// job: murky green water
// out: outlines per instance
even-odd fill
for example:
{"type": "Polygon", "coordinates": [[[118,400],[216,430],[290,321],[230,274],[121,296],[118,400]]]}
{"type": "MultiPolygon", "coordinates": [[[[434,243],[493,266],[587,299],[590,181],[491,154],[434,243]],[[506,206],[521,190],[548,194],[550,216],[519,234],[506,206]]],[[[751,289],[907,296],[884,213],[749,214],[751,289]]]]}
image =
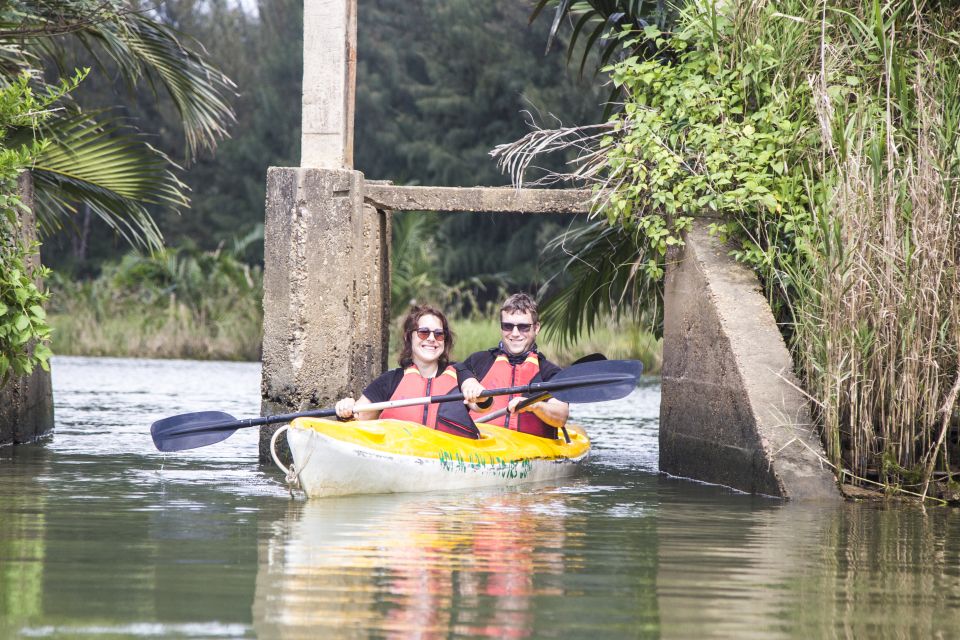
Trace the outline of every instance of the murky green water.
{"type": "Polygon", "coordinates": [[[478,637],[517,638],[958,637],[960,631],[960,515],[955,510],[846,504],[831,507],[785,504],[656,474],[658,385],[651,380],[626,401],[575,408],[574,416],[595,439],[595,455],[582,476],[565,485],[531,486],[518,490],[291,500],[277,471],[256,466],[256,433],[249,429],[218,445],[165,457],[153,450],[147,430],[152,420],[181,411],[215,409],[246,416],[258,413],[259,366],[244,364],[58,358],[53,365],[58,431],[44,445],[0,449],[0,638],[319,638],[330,637],[423,638],[478,637]]]}

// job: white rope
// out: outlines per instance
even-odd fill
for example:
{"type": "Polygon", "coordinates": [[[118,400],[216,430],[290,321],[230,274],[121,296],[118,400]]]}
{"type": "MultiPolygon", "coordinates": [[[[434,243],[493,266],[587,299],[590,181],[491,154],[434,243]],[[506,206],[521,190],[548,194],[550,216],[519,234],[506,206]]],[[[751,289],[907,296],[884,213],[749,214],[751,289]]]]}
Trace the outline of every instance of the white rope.
{"type": "Polygon", "coordinates": [[[281,433],[283,433],[289,429],[289,425],[284,425],[275,431],[271,438],[270,445],[270,450],[273,461],[285,475],[285,478],[288,484],[298,484],[298,476],[295,472],[293,464],[288,469],[280,460],[276,451],[276,442],[281,433]]]}

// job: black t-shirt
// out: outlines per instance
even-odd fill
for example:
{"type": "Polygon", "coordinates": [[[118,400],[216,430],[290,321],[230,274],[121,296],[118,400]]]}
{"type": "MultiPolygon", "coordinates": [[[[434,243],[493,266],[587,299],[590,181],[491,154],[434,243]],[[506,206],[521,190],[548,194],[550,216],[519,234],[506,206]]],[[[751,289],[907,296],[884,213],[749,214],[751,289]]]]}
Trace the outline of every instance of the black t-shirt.
{"type": "Polygon", "coordinates": [[[401,367],[388,371],[382,374],[371,382],[363,391],[363,395],[372,403],[384,402],[390,400],[394,392],[399,385],[404,371],[401,367]]]}
{"type": "MultiPolygon", "coordinates": [[[[389,401],[402,380],[405,368],[395,368],[384,373],[371,382],[363,391],[363,395],[372,403],[376,403],[389,401]]],[[[459,384],[473,376],[470,372],[463,369],[462,365],[456,363],[452,363],[457,372],[459,384]]]]}
{"type": "MultiPolygon", "coordinates": [[[[457,364],[458,376],[461,381],[469,377],[469,373],[474,374],[478,381],[482,381],[483,377],[487,374],[501,351],[498,347],[487,350],[473,353],[462,363],[457,364]]],[[[548,381],[561,371],[560,367],[548,360],[543,354],[538,353],[540,372],[529,382],[532,383],[548,381]]]]}

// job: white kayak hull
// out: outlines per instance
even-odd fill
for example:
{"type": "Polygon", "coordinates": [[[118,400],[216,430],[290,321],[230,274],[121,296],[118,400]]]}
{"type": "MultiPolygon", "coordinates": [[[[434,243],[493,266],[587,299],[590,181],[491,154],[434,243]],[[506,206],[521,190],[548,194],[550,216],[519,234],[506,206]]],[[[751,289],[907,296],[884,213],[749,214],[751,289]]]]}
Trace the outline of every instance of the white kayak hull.
{"type": "Polygon", "coordinates": [[[574,474],[589,454],[589,444],[575,457],[532,458],[506,459],[502,456],[471,452],[453,452],[448,455],[420,455],[400,454],[345,441],[310,428],[299,428],[294,424],[287,432],[287,439],[293,458],[293,472],[308,497],[466,489],[497,486],[508,487],[526,483],[556,480],[574,474]]]}

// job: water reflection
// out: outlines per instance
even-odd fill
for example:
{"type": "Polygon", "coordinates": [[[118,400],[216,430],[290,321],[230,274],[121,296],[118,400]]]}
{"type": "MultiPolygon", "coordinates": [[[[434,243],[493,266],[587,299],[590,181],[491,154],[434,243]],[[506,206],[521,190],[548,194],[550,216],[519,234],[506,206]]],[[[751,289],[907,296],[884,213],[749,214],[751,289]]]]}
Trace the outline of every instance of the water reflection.
{"type": "Polygon", "coordinates": [[[773,503],[763,508],[744,496],[743,508],[692,503],[671,505],[658,519],[659,549],[657,587],[662,637],[682,638],[705,637],[769,638],[804,637],[874,638],[955,637],[960,619],[958,571],[960,564],[955,535],[960,517],[952,508],[927,511],[907,505],[845,504],[830,506],[773,503]]]}
{"type": "Polygon", "coordinates": [[[46,557],[44,531],[46,526],[45,501],[42,491],[38,496],[35,475],[18,473],[13,470],[14,460],[0,460],[0,495],[5,508],[0,520],[0,629],[4,620],[14,624],[20,624],[39,618],[43,611],[43,569],[46,557]]]}
{"type": "Polygon", "coordinates": [[[649,380],[628,400],[576,408],[575,418],[590,431],[596,451],[582,476],[564,485],[525,486],[515,490],[375,496],[291,502],[278,472],[256,466],[256,430],[188,454],[164,457],[154,451],[145,428],[152,419],[176,410],[222,409],[241,416],[257,412],[259,367],[242,365],[62,359],[54,363],[58,427],[53,439],[41,446],[0,449],[0,638],[262,637],[267,638],[369,637],[762,638],[795,637],[862,638],[955,637],[960,626],[960,511],[897,505],[793,505],[656,474],[657,384],[649,380]],[[217,380],[217,385],[184,384],[184,380],[217,380]]]}
{"type": "Polygon", "coordinates": [[[393,638],[438,638],[453,635],[517,638],[531,637],[535,629],[536,599],[564,595],[563,575],[583,567],[582,536],[567,536],[567,520],[584,518],[566,506],[564,494],[545,486],[538,493],[511,491],[461,495],[450,494],[376,496],[309,501],[292,505],[288,520],[276,525],[273,536],[261,545],[254,609],[254,628],[265,637],[307,637],[321,629],[348,629],[393,638]]]}

